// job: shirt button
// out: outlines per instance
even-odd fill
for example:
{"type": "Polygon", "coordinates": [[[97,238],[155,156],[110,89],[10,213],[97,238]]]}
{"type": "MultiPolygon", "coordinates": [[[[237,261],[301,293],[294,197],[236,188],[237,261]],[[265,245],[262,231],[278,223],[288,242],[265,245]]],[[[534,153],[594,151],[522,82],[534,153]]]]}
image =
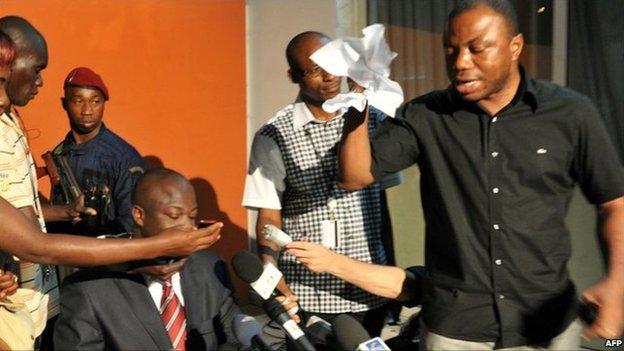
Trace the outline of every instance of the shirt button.
{"type": "Polygon", "coordinates": [[[494,224],[493,227],[495,230],[499,230],[500,228],[501,227],[497,224],[494,224]]]}
{"type": "Polygon", "coordinates": [[[505,296],[501,294],[497,297],[499,297],[499,299],[505,299],[505,296]]]}
{"type": "Polygon", "coordinates": [[[492,189],[492,191],[495,195],[496,194],[499,192],[499,188],[496,187],[492,189]]]}
{"type": "Polygon", "coordinates": [[[498,117],[493,117],[492,119],[492,123],[495,123],[497,121],[498,117]]]}
{"type": "Polygon", "coordinates": [[[500,266],[502,264],[502,260],[500,259],[496,259],[495,262],[495,264],[500,266]]]}
{"type": "Polygon", "coordinates": [[[495,151],[491,153],[491,156],[495,158],[499,155],[499,153],[495,151]]]}

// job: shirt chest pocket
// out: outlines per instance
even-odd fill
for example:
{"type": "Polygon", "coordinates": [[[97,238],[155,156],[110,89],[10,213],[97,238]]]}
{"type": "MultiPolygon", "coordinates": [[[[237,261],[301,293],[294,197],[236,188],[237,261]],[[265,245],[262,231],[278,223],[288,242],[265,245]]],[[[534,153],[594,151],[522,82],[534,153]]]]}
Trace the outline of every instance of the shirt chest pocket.
{"type": "Polygon", "coordinates": [[[562,185],[569,185],[573,183],[570,173],[570,169],[572,161],[573,149],[564,145],[560,145],[552,143],[536,141],[531,146],[529,159],[533,160],[534,171],[541,180],[548,183],[556,183],[562,185]]]}

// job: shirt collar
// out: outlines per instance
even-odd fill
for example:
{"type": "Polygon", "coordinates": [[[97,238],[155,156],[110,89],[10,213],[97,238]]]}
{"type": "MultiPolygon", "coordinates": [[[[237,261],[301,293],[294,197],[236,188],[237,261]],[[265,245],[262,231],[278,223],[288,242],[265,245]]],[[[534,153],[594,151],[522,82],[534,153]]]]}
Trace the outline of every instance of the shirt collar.
{"type": "MultiPolygon", "coordinates": [[[[509,104],[498,112],[500,113],[514,106],[521,101],[530,106],[534,113],[538,107],[537,90],[534,79],[528,74],[522,65],[519,65],[520,76],[521,80],[515,95],[509,104]]],[[[461,98],[451,84],[448,89],[451,101],[456,108],[463,109],[476,113],[481,113],[483,112],[474,102],[467,102],[461,98]]]]}
{"type": "MultiPolygon", "coordinates": [[[[158,284],[162,287],[164,285],[164,281],[160,280],[157,276],[154,276],[146,274],[142,274],[143,277],[145,281],[146,285],[150,286],[154,284],[158,284]]],[[[180,271],[178,271],[173,274],[170,279],[171,279],[172,284],[175,284],[180,282],[180,271]]]]}
{"type": "Polygon", "coordinates": [[[534,79],[525,71],[524,67],[520,65],[519,67],[522,80],[521,82],[524,86],[524,91],[522,97],[524,102],[528,104],[532,109],[534,113],[538,107],[538,93],[536,85],[534,79]]]}
{"type": "Polygon", "coordinates": [[[0,115],[0,122],[1,122],[5,124],[14,129],[18,130],[19,134],[24,134],[24,127],[20,118],[19,115],[18,111],[13,107],[11,107],[11,111],[9,113],[3,112],[0,115]]]}
{"type": "MultiPolygon", "coordinates": [[[[309,123],[322,123],[321,121],[317,120],[304,102],[298,102],[294,104],[293,111],[293,126],[294,130],[299,130],[309,123]]],[[[333,120],[342,116],[342,114],[339,114],[330,120],[333,120]]]]}
{"type": "Polygon", "coordinates": [[[67,149],[72,151],[77,154],[82,154],[87,151],[96,139],[100,138],[107,129],[103,121],[101,127],[96,136],[92,139],[88,141],[81,144],[76,144],[73,135],[71,131],[68,132],[65,138],[64,144],[67,149]]]}
{"type": "Polygon", "coordinates": [[[10,114],[6,113],[7,112],[2,112],[2,114],[0,114],[0,120],[1,122],[10,126],[14,125],[14,121],[10,114]]]}

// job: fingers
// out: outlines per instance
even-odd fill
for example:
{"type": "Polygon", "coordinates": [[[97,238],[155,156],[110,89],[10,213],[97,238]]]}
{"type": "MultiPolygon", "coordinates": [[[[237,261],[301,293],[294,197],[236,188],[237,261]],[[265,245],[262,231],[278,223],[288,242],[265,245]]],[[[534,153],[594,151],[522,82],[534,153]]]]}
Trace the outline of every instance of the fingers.
{"type": "Polygon", "coordinates": [[[621,304],[610,301],[608,294],[600,294],[601,291],[604,292],[604,290],[597,289],[583,294],[583,300],[598,307],[598,314],[596,320],[582,332],[582,337],[587,340],[594,338],[614,339],[620,337],[623,323],[623,317],[621,309],[621,304]]]}
{"type": "Polygon", "coordinates": [[[95,209],[88,207],[84,207],[82,211],[83,216],[84,215],[93,216],[97,215],[97,211],[95,209]]]}
{"type": "Polygon", "coordinates": [[[12,294],[18,289],[17,277],[10,272],[4,273],[0,270],[0,299],[12,294]]]}
{"type": "Polygon", "coordinates": [[[4,290],[3,289],[1,295],[0,293],[0,298],[4,298],[5,296],[9,296],[15,293],[17,290],[19,286],[16,283],[4,290]]]}
{"type": "Polygon", "coordinates": [[[297,313],[299,309],[297,302],[297,299],[295,295],[293,295],[285,296],[281,295],[276,297],[276,300],[281,303],[284,308],[292,319],[297,323],[301,322],[297,313]]]}
{"type": "Polygon", "coordinates": [[[307,237],[302,239],[306,239],[306,241],[294,241],[285,245],[285,248],[290,249],[299,249],[304,250],[313,248],[316,244],[307,241],[307,237]]]}
{"type": "Polygon", "coordinates": [[[612,339],[618,338],[619,334],[615,331],[610,328],[605,326],[598,320],[583,331],[581,336],[586,340],[590,340],[595,338],[612,339]]]}
{"type": "Polygon", "coordinates": [[[276,297],[276,300],[281,303],[286,310],[289,310],[295,307],[297,307],[297,305],[296,301],[292,301],[290,298],[283,295],[281,295],[276,297]]]}
{"type": "Polygon", "coordinates": [[[308,251],[300,249],[289,249],[285,252],[293,256],[298,259],[300,258],[307,257],[308,251]]]}
{"type": "Polygon", "coordinates": [[[208,248],[221,238],[220,230],[223,226],[223,222],[216,222],[216,223],[206,228],[199,229],[191,232],[191,234],[197,238],[198,244],[198,250],[202,250],[208,248]]]}
{"type": "Polygon", "coordinates": [[[587,291],[583,293],[581,299],[586,302],[589,303],[593,304],[597,306],[599,305],[599,303],[596,297],[590,292],[587,291]]]}
{"type": "Polygon", "coordinates": [[[85,197],[83,193],[79,197],[74,200],[73,204],[72,209],[74,216],[71,217],[73,217],[83,215],[88,215],[93,216],[97,215],[97,211],[94,209],[90,207],[86,207],[84,201],[85,197]]]}
{"type": "Polygon", "coordinates": [[[158,276],[161,281],[166,281],[170,279],[176,272],[169,272],[171,273],[163,274],[162,274],[158,276]]]}

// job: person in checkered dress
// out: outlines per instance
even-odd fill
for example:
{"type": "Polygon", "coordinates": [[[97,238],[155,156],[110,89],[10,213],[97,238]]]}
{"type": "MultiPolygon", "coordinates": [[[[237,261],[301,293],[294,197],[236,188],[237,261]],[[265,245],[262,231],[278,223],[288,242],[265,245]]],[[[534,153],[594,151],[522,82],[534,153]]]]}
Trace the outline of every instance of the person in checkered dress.
{"type": "MultiPolygon", "coordinates": [[[[364,262],[385,264],[386,256],[381,239],[381,186],[378,182],[363,190],[351,193],[337,187],[337,168],[336,148],[341,136],[344,119],[341,113],[328,113],[321,108],[322,103],[340,93],[341,79],[326,72],[308,58],[311,54],[330,40],[326,35],[315,32],[304,32],[294,37],[288,45],[286,52],[291,80],[300,86],[299,101],[282,109],[256,133],[251,153],[243,203],[246,207],[258,210],[257,231],[259,254],[264,261],[275,263],[284,274],[285,279],[277,288],[289,299],[298,301],[304,321],[313,314],[330,321],[334,315],[351,313],[362,322],[371,334],[378,334],[383,326],[385,299],[373,295],[330,275],[311,273],[291,256],[279,252],[279,248],[262,237],[262,229],[267,223],[279,227],[294,239],[328,244],[332,250],[364,262]],[[327,243],[328,236],[333,236],[333,242],[327,243]]],[[[383,116],[374,110],[370,125],[371,132],[383,116]]]]}

